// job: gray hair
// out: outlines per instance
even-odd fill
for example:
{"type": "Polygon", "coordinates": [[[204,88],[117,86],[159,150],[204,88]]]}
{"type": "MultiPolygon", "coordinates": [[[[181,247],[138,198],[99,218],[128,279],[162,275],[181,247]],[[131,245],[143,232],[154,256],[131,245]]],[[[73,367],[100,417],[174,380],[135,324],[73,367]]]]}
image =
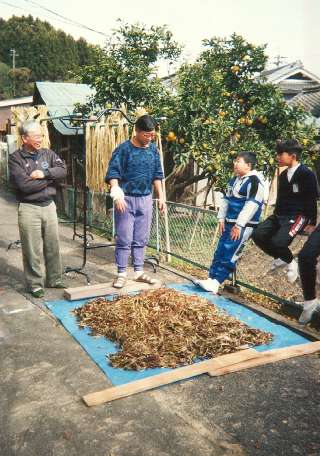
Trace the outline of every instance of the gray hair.
{"type": "Polygon", "coordinates": [[[23,122],[19,128],[19,132],[21,136],[28,136],[29,132],[39,128],[40,127],[40,123],[38,121],[31,119],[33,120],[28,120],[23,122]]]}

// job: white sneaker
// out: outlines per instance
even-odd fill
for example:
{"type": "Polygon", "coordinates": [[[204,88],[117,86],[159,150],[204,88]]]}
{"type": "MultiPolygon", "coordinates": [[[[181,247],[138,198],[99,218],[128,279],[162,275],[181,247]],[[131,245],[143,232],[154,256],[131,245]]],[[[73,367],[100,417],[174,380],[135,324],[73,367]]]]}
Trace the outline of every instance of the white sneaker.
{"type": "Polygon", "coordinates": [[[273,260],[270,268],[270,272],[275,270],[287,264],[287,263],[282,260],[279,258],[273,260]]]}
{"type": "Polygon", "coordinates": [[[206,291],[211,292],[214,294],[217,294],[220,284],[216,279],[207,278],[209,279],[203,280],[199,280],[195,281],[196,284],[206,291]]]}
{"type": "Polygon", "coordinates": [[[295,260],[291,260],[293,261],[288,265],[287,274],[288,281],[293,284],[297,279],[299,274],[298,271],[298,264],[295,260]]]}
{"type": "Polygon", "coordinates": [[[303,311],[300,316],[299,321],[300,324],[304,325],[310,322],[312,318],[313,314],[316,310],[319,304],[318,300],[316,299],[312,299],[314,300],[309,300],[304,302],[303,307],[303,311]]]}

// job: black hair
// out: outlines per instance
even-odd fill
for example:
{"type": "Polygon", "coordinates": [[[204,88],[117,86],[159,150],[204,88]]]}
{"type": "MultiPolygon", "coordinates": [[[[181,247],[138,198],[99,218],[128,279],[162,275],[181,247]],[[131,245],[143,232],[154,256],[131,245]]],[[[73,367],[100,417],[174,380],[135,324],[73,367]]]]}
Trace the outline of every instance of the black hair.
{"type": "Polygon", "coordinates": [[[298,141],[294,139],[288,139],[290,140],[286,140],[282,141],[282,140],[277,141],[276,146],[276,150],[277,154],[280,154],[285,152],[289,154],[290,155],[296,155],[296,159],[299,160],[302,151],[302,147],[298,141]]]}
{"type": "Polygon", "coordinates": [[[135,126],[138,130],[143,131],[149,132],[155,130],[156,126],[156,122],[152,116],[148,115],[144,115],[140,117],[139,117],[135,123],[135,126]]]}
{"type": "Polygon", "coordinates": [[[248,151],[243,151],[237,154],[237,158],[243,158],[246,164],[250,164],[252,170],[256,167],[257,161],[256,155],[254,152],[248,151]]]}

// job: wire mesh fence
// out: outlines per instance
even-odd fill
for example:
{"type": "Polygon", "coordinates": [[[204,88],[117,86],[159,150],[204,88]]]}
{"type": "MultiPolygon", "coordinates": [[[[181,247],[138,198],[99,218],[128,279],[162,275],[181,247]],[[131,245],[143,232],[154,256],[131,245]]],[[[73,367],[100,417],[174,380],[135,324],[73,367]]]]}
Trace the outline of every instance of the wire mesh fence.
{"type": "MultiPolygon", "coordinates": [[[[180,203],[167,202],[167,211],[162,215],[158,212],[158,201],[154,199],[151,232],[148,246],[155,250],[161,256],[161,260],[170,261],[174,257],[201,269],[208,270],[219,238],[217,212],[180,203]]],[[[271,274],[270,269],[272,259],[256,247],[250,239],[246,245],[237,266],[237,282],[257,292],[274,298],[279,301],[292,301],[297,299],[301,294],[299,282],[290,285],[285,278],[286,272],[283,268],[271,274]]],[[[89,225],[101,230],[111,239],[115,234],[114,221],[112,203],[106,193],[90,192],[87,203],[89,225]]],[[[294,254],[298,253],[306,240],[306,236],[297,236],[290,247],[294,254]]],[[[74,208],[72,202],[74,195],[72,188],[68,193],[69,215],[71,219],[74,208]]],[[[77,201],[78,211],[81,215],[82,205],[82,197],[78,194],[77,201]]]]}
{"type": "MultiPolygon", "coordinates": [[[[167,213],[162,217],[157,209],[157,204],[155,200],[154,207],[153,220],[149,245],[159,252],[168,253],[202,269],[209,269],[219,237],[219,231],[217,213],[213,211],[178,203],[167,202],[167,213]]],[[[253,241],[249,240],[246,244],[237,265],[236,276],[238,283],[254,291],[275,299],[280,302],[302,300],[300,284],[297,280],[294,284],[289,283],[286,276],[287,272],[285,268],[271,272],[271,265],[273,258],[268,256],[254,245],[253,241]]],[[[300,251],[307,237],[299,234],[293,241],[290,247],[294,255],[300,251]]]]}
{"type": "Polygon", "coordinates": [[[160,215],[157,206],[157,200],[154,201],[153,219],[149,244],[150,247],[154,248],[159,252],[170,254],[202,268],[207,268],[210,266],[212,255],[218,236],[218,225],[217,216],[214,211],[177,203],[167,202],[167,210],[164,215],[160,215]]]}
{"type": "MultiPolygon", "coordinates": [[[[219,237],[219,232],[217,212],[179,203],[167,202],[167,211],[163,216],[159,215],[156,200],[154,204],[153,220],[149,245],[160,253],[169,254],[164,258],[168,260],[172,256],[187,262],[202,269],[209,269],[219,237]]],[[[299,281],[292,284],[288,282],[286,276],[287,272],[285,268],[275,271],[271,271],[272,259],[254,245],[253,241],[249,240],[246,244],[237,265],[236,275],[237,283],[247,288],[281,302],[290,302],[302,299],[299,281]]],[[[300,251],[307,237],[300,235],[295,238],[290,247],[294,255],[300,251]]]]}

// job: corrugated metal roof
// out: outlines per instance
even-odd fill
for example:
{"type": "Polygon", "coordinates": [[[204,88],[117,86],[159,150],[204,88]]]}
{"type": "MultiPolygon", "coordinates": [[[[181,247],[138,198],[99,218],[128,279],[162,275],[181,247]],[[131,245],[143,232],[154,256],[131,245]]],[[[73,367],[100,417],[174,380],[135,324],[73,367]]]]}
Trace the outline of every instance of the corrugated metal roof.
{"type": "MultiPolygon", "coordinates": [[[[85,104],[90,96],[94,94],[94,90],[90,88],[87,84],[66,83],[54,82],[36,82],[35,84],[40,96],[48,109],[48,112],[51,117],[55,117],[65,115],[69,115],[73,113],[75,104],[79,103],[81,104],[85,104]]],[[[60,120],[56,119],[53,123],[56,129],[63,135],[75,135],[76,131],[66,127],[60,120]]],[[[82,130],[79,129],[78,133],[82,135],[82,130]]],[[[65,121],[66,125],[70,125],[70,123],[65,121]]]]}

